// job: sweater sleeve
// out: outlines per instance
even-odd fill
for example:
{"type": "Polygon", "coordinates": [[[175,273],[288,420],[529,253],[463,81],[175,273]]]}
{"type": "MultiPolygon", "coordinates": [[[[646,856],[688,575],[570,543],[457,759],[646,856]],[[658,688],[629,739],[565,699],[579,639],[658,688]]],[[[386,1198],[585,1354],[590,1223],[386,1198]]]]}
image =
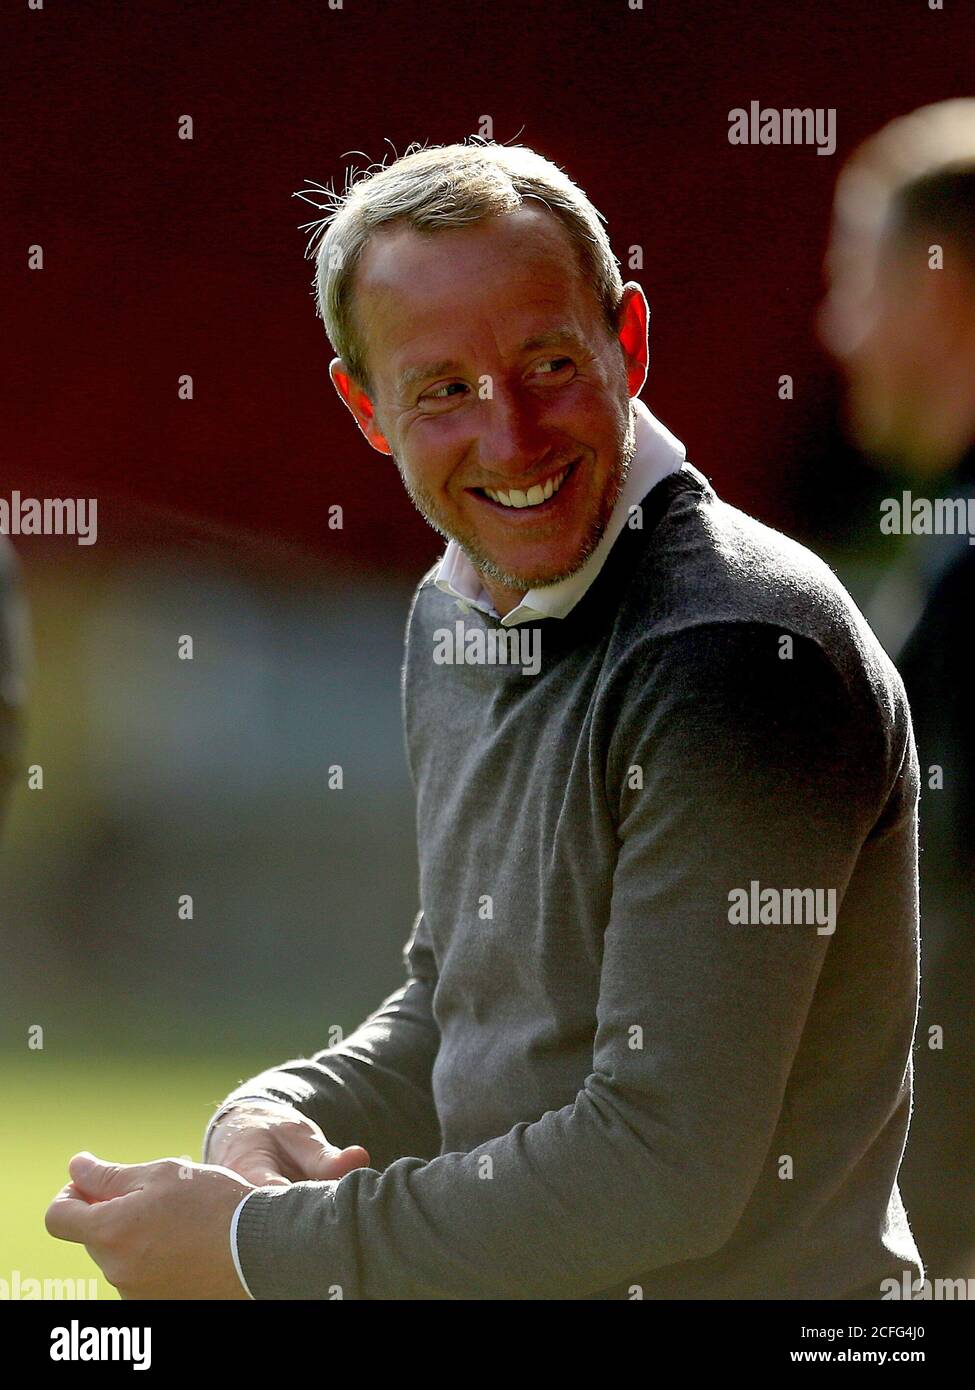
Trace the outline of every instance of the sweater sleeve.
{"type": "Polygon", "coordinates": [[[419,912],[403,953],[408,978],[343,1042],[305,1058],[289,1060],[241,1083],[221,1104],[207,1128],[205,1144],[217,1116],[235,1102],[251,1098],[284,1101],[318,1123],[329,1140],[340,1147],[356,1144],[365,1146],[375,1167],[382,1168],[403,1154],[429,1158],[440,1151],[440,1129],[431,1087],[432,1070],[439,1043],[439,1032],[431,1009],[437,969],[423,913],[419,912]]]}
{"type": "Polygon", "coordinates": [[[361,1168],[336,1181],[257,1189],[241,1210],[237,1234],[241,1265],[254,1298],[477,1299],[585,1298],[667,1265],[707,1256],[728,1241],[766,1164],[788,1077],[831,937],[827,922],[781,925],[732,921],[731,900],[753,883],[787,889],[835,890],[842,932],[842,899],[862,845],[892,788],[887,745],[878,716],[811,640],[794,634],[790,659],[781,659],[780,633],[760,624],[725,622],[646,643],[623,680],[605,748],[605,784],[593,792],[608,798],[617,820],[618,856],[602,960],[591,1072],[570,1104],[529,1119],[465,1152],[401,1158],[382,1172],[361,1168]]]}

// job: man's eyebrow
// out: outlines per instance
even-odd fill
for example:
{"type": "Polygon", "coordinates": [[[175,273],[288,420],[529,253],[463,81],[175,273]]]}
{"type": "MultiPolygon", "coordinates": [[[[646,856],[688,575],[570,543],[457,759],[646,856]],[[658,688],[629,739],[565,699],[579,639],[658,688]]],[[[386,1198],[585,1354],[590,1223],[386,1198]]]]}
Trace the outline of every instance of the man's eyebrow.
{"type": "Polygon", "coordinates": [[[562,345],[568,343],[583,349],[587,345],[572,327],[565,325],[526,338],[519,346],[519,351],[529,351],[562,345]]]}
{"type": "Polygon", "coordinates": [[[450,375],[458,373],[462,370],[462,364],[454,360],[444,359],[439,361],[416,365],[406,368],[399,376],[397,380],[397,389],[400,395],[406,395],[410,389],[436,377],[450,375]]]}
{"type": "MultiPolygon", "coordinates": [[[[397,392],[405,397],[411,389],[437,377],[462,373],[465,365],[453,359],[443,359],[435,362],[417,364],[404,369],[397,379],[397,392]]],[[[574,329],[568,326],[561,326],[525,338],[518,346],[519,353],[570,344],[581,350],[587,346],[574,329]]]]}

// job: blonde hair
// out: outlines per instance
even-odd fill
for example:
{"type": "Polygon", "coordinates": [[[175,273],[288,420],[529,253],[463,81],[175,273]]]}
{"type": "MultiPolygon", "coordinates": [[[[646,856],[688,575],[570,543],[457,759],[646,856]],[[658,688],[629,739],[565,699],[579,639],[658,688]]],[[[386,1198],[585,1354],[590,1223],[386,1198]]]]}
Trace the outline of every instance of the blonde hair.
{"type": "Polygon", "coordinates": [[[603,225],[605,219],[583,192],[557,165],[525,146],[496,144],[471,137],[471,142],[425,147],[414,145],[388,166],[374,165],[364,170],[348,169],[342,194],[306,179],[310,187],[295,194],[326,212],[324,217],[301,227],[312,232],[305,255],[316,260],[314,286],[317,308],[335,352],[344,361],[354,382],[369,390],[369,378],[364,348],[355,331],[351,312],[355,269],[372,233],[396,221],[425,233],[466,226],[515,210],[529,197],[543,203],[562,222],[576,250],[580,272],[592,285],[610,331],[616,333],[616,316],[623,290],[622,276],[603,225]],[[323,193],[327,202],[315,202],[323,193]]]}

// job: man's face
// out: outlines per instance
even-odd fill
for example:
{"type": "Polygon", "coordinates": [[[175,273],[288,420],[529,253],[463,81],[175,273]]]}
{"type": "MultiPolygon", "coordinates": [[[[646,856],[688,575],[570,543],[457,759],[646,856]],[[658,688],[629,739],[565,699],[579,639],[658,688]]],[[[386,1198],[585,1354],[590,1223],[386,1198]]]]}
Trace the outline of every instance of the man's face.
{"type": "Polygon", "coordinates": [[[572,241],[553,213],[529,205],[475,225],[424,235],[400,224],[381,230],[368,243],[355,273],[353,314],[372,382],[369,396],[350,383],[338,358],[332,365],[333,380],[373,447],[392,455],[414,504],[439,533],[458,542],[482,574],[490,592],[522,593],[533,586],[555,582],[578,569],[597,544],[622,485],[634,442],[629,399],[642,388],[647,362],[645,302],[637,286],[628,287],[619,338],[608,331],[596,294],[581,278],[572,241]]]}
{"type": "Polygon", "coordinates": [[[911,253],[876,234],[855,230],[836,219],[826,260],[828,290],[818,314],[819,338],[841,366],[848,388],[847,407],[850,429],[860,447],[887,464],[918,465],[925,455],[925,426],[934,346],[926,279],[929,275],[924,247],[911,253]]]}

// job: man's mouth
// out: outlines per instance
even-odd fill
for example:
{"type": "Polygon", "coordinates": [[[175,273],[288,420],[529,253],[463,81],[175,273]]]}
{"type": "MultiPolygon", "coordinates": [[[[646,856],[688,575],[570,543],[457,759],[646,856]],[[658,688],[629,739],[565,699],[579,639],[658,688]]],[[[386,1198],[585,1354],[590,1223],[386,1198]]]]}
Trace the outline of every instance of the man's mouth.
{"type": "Polygon", "coordinates": [[[472,489],[477,495],[488,500],[497,506],[513,510],[540,509],[549,504],[575,470],[579,460],[578,459],[525,490],[513,488],[507,490],[484,488],[472,489]]]}

